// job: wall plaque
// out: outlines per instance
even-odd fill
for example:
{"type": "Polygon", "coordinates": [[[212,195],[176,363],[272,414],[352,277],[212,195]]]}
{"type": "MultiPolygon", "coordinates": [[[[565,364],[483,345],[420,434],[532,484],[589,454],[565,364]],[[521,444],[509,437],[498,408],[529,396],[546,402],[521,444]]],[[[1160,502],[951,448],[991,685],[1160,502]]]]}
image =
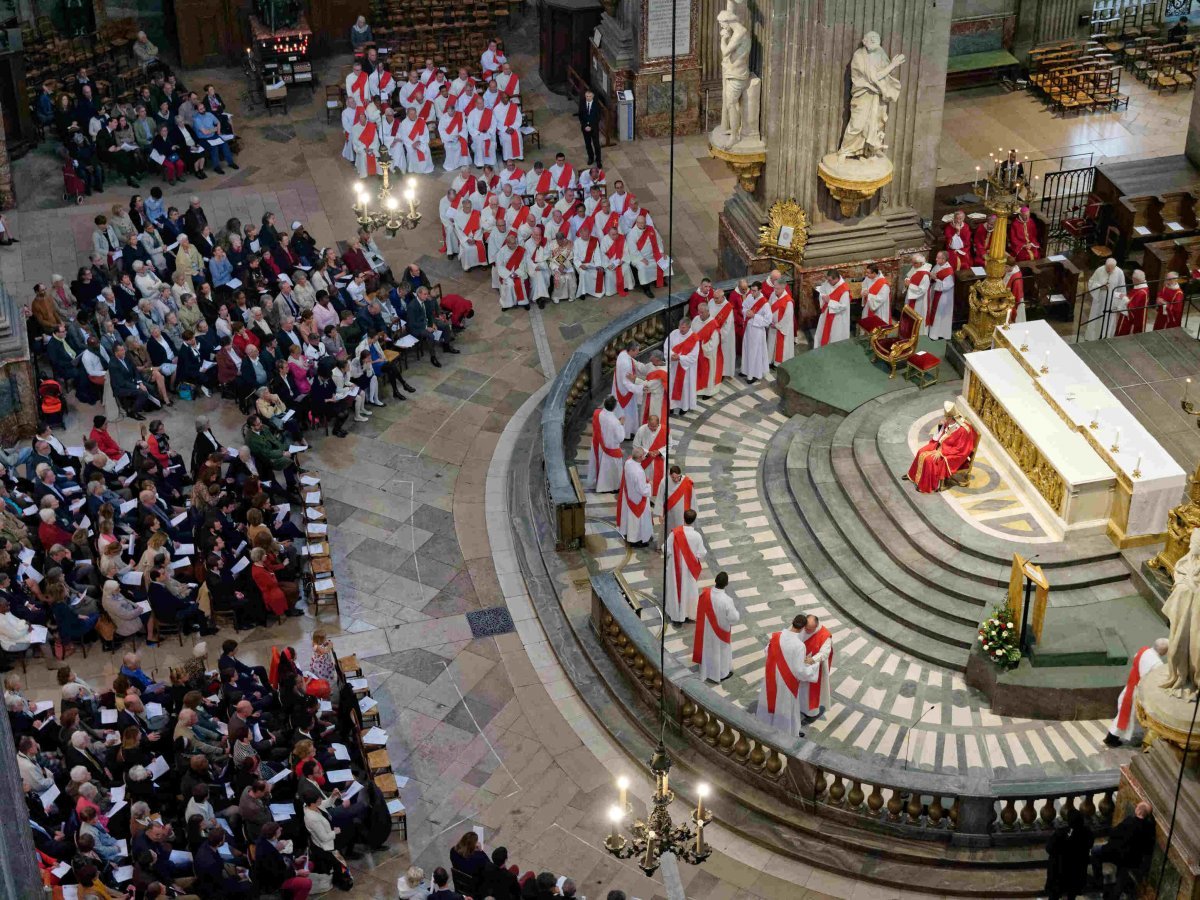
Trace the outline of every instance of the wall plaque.
{"type": "Polygon", "coordinates": [[[646,0],[646,34],[645,59],[670,58],[672,50],[672,2],[674,2],[676,22],[675,35],[675,52],[678,57],[688,56],[691,52],[691,14],[692,0],[646,0]]]}

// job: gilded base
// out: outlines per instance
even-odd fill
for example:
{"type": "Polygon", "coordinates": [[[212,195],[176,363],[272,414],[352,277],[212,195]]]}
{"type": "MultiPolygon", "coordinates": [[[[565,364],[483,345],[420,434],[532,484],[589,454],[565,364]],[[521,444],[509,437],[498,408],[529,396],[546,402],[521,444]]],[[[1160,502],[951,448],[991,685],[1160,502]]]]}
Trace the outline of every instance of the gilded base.
{"type": "Polygon", "coordinates": [[[1193,733],[1189,744],[1188,735],[1195,707],[1189,698],[1173,696],[1163,686],[1168,676],[1168,666],[1162,665],[1153,669],[1142,678],[1137,694],[1136,711],[1138,722],[1145,730],[1142,747],[1145,752],[1160,738],[1179,750],[1188,749],[1191,753],[1200,749],[1200,733],[1193,733]]]}
{"type": "Polygon", "coordinates": [[[818,166],[818,174],[833,197],[838,201],[843,216],[850,217],[856,214],[861,204],[873,198],[878,191],[893,180],[893,166],[886,158],[875,158],[868,160],[843,159],[835,153],[825,155],[818,166]]]}
{"type": "Polygon", "coordinates": [[[726,162],[737,176],[739,185],[750,194],[756,190],[758,180],[762,174],[766,159],[766,146],[760,142],[761,149],[747,147],[744,141],[737,145],[738,149],[723,149],[710,143],[709,152],[712,157],[726,162]]]}
{"type": "Polygon", "coordinates": [[[1000,278],[990,274],[987,278],[972,285],[969,295],[969,312],[968,323],[956,333],[955,337],[973,352],[992,349],[995,329],[1007,322],[1011,310],[1017,301],[1000,278]]]}

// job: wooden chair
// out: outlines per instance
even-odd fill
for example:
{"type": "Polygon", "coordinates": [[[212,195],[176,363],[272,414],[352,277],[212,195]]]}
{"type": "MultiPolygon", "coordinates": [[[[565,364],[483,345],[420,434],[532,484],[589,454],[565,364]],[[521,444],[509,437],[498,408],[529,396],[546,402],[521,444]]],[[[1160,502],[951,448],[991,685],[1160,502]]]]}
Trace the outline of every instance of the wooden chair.
{"type": "Polygon", "coordinates": [[[1165,63],[1160,69],[1154,82],[1154,86],[1157,91],[1161,92],[1169,88],[1173,94],[1178,90],[1179,84],[1176,78],[1176,69],[1174,64],[1170,63],[1165,63]]]}
{"type": "Polygon", "coordinates": [[[344,101],[342,96],[344,88],[340,85],[326,85],[325,90],[325,95],[326,117],[327,123],[340,119],[341,111],[344,101]]]}
{"type": "Polygon", "coordinates": [[[911,355],[916,351],[923,322],[923,318],[911,307],[905,305],[901,310],[900,321],[878,332],[871,337],[871,346],[874,356],[888,365],[890,369],[889,379],[895,378],[897,365],[908,360],[911,355]]]}
{"type": "Polygon", "coordinates": [[[1109,225],[1105,230],[1104,242],[1092,245],[1088,251],[1100,261],[1104,260],[1111,256],[1113,256],[1121,238],[1120,228],[1115,225],[1109,225]]]}
{"type": "Polygon", "coordinates": [[[982,437],[974,427],[967,423],[971,430],[975,435],[973,448],[967,459],[959,470],[951,475],[948,480],[952,483],[958,486],[964,486],[970,483],[970,477],[976,457],[978,451],[982,440],[982,437]]]}

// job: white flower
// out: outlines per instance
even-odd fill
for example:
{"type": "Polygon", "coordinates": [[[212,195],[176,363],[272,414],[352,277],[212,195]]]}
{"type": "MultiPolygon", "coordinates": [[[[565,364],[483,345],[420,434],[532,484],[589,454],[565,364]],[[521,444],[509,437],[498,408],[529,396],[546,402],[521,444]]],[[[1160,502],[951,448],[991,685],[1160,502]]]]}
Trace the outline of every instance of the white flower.
{"type": "Polygon", "coordinates": [[[1010,622],[1007,625],[1008,628],[1012,628],[1014,627],[1014,623],[1010,622]]]}
{"type": "Polygon", "coordinates": [[[988,643],[984,643],[983,646],[983,648],[985,651],[989,649],[989,645],[988,643]]]}

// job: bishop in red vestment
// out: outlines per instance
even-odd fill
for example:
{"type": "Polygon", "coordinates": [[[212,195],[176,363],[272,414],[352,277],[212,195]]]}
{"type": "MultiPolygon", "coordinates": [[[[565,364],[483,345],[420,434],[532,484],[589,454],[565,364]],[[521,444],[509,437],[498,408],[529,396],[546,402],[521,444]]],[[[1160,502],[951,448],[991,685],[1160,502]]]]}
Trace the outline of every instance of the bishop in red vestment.
{"type": "Polygon", "coordinates": [[[929,493],[940,491],[945,480],[957,472],[968,460],[975,446],[976,440],[974,429],[966,422],[956,417],[954,405],[951,401],[945,401],[943,418],[939,423],[933,438],[919,449],[905,478],[915,483],[918,492],[929,493]]]}

